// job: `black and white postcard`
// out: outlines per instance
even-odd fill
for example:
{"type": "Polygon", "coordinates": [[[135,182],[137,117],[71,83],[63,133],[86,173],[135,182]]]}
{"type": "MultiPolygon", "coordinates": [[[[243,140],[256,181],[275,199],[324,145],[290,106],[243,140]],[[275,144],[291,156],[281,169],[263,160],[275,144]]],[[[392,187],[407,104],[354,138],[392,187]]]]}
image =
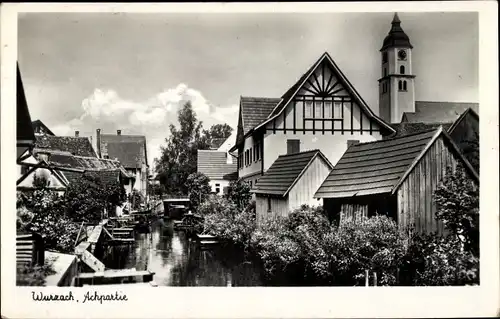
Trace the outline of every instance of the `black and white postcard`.
{"type": "Polygon", "coordinates": [[[2,6],[2,315],[7,318],[106,317],[393,317],[492,316],[499,314],[498,153],[498,92],[497,3],[473,1],[469,2],[290,3],[80,4],[8,4],[2,6]]]}

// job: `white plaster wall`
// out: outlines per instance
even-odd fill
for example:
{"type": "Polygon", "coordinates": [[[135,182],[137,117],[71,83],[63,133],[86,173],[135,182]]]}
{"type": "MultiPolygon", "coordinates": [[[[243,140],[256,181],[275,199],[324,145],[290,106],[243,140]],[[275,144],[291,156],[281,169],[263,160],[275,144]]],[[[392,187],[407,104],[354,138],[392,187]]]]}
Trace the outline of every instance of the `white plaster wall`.
{"type": "Polygon", "coordinates": [[[335,165],[347,149],[347,140],[358,140],[361,142],[368,142],[383,139],[379,132],[373,132],[372,135],[365,133],[361,134],[359,133],[339,135],[332,135],[325,132],[325,135],[319,134],[313,135],[311,132],[293,134],[278,132],[275,134],[268,132],[264,140],[264,152],[265,156],[264,161],[264,171],[266,171],[278,157],[287,153],[287,139],[300,139],[300,152],[315,149],[321,150],[331,163],[335,165]]]}
{"type": "Polygon", "coordinates": [[[243,152],[242,153],[242,161],[243,167],[238,170],[238,177],[240,178],[245,177],[249,175],[259,173],[261,170],[262,153],[259,160],[255,161],[253,154],[253,146],[254,148],[256,142],[252,136],[250,136],[245,139],[243,152]],[[252,148],[252,161],[250,166],[245,166],[245,151],[251,148],[252,148]]]}
{"type": "Polygon", "coordinates": [[[216,184],[220,184],[220,191],[219,195],[223,196],[223,191],[224,187],[228,187],[230,183],[230,181],[226,180],[210,180],[209,183],[211,187],[213,193],[216,189],[216,184]]]}

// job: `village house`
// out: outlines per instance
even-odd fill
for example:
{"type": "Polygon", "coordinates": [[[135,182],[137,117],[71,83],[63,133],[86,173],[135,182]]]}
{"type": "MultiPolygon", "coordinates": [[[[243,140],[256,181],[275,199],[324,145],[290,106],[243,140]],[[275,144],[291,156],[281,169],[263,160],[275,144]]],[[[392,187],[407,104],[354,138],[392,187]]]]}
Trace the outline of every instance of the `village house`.
{"type": "Polygon", "coordinates": [[[216,139],[212,140],[212,146],[210,150],[197,150],[197,172],[203,173],[205,175],[210,179],[209,183],[211,187],[212,193],[220,195],[226,194],[229,186],[230,182],[238,179],[236,158],[228,151],[234,142],[234,137],[230,137],[225,139],[216,139]],[[213,147],[217,147],[217,149],[213,149],[213,147]]]}
{"type": "Polygon", "coordinates": [[[322,202],[313,198],[315,191],[327,177],[333,166],[321,151],[317,150],[292,153],[281,155],[277,159],[260,179],[252,190],[256,198],[256,215],[257,225],[261,225],[261,223],[270,217],[279,216],[286,217],[288,213],[304,204],[312,206],[322,205],[322,202]]]}
{"type": "MultiPolygon", "coordinates": [[[[478,142],[478,130],[477,103],[463,103],[415,101],[414,76],[412,64],[412,45],[407,34],[403,31],[399,17],[395,13],[389,33],[385,38],[381,50],[381,77],[378,81],[379,91],[379,115],[373,112],[326,51],[290,89],[279,99],[269,98],[241,97],[236,142],[230,151],[238,151],[238,178],[248,182],[253,188],[258,181],[281,155],[319,149],[334,166],[351,145],[373,142],[425,131],[443,126],[453,131],[452,135],[462,151],[468,142],[458,141],[472,135],[477,138],[471,142],[478,142]]],[[[263,189],[260,196],[266,194],[263,189]]]]}
{"type": "Polygon", "coordinates": [[[231,181],[237,180],[237,171],[236,160],[227,152],[215,150],[198,150],[197,155],[197,171],[204,174],[210,179],[209,183],[211,187],[212,193],[220,195],[226,194],[231,181]]]}
{"type": "Polygon", "coordinates": [[[118,160],[123,166],[129,174],[135,176],[135,182],[133,183],[132,190],[136,190],[146,199],[149,172],[149,168],[147,156],[146,137],[141,135],[125,135],[121,133],[121,130],[117,130],[117,134],[103,134],[100,129],[96,129],[96,150],[99,158],[106,159],[118,160]]]}
{"type": "Polygon", "coordinates": [[[479,178],[476,172],[470,164],[464,157],[457,145],[442,126],[437,129],[368,143],[362,143],[351,145],[319,188],[314,197],[323,199],[325,211],[329,214],[330,219],[338,222],[346,216],[355,217],[359,214],[368,217],[379,214],[386,215],[394,219],[402,229],[408,226],[414,227],[417,232],[444,232],[444,225],[435,218],[436,206],[433,200],[433,194],[442,178],[446,173],[448,167],[455,171],[459,163],[464,167],[468,175],[478,186],[479,178]]]}

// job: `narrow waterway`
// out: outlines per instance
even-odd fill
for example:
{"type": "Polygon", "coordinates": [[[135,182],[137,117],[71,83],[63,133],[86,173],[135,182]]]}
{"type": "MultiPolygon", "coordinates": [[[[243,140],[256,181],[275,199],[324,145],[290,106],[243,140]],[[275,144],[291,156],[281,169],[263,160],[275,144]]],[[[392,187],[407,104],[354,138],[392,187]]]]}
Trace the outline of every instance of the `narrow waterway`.
{"type": "Polygon", "coordinates": [[[261,269],[250,262],[245,260],[241,252],[215,247],[208,250],[201,250],[195,242],[187,238],[183,231],[174,231],[171,221],[164,221],[160,219],[152,224],[152,233],[137,233],[135,242],[129,249],[115,247],[112,252],[104,261],[107,267],[116,269],[133,268],[140,270],[149,270],[155,272],[153,280],[160,286],[263,286],[261,269]]]}

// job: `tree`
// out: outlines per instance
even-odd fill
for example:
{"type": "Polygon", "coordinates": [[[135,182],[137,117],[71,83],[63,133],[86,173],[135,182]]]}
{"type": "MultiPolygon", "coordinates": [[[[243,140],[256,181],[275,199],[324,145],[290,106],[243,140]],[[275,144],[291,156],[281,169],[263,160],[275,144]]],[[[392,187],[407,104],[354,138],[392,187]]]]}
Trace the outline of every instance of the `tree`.
{"type": "Polygon", "coordinates": [[[48,188],[47,180],[35,177],[34,185],[37,187],[32,191],[26,192],[19,196],[17,201],[18,231],[22,233],[36,233],[44,237],[44,244],[46,249],[67,253],[74,250],[73,244],[78,230],[78,225],[74,223],[69,217],[67,213],[67,204],[62,196],[60,196],[55,192],[48,188]]]}
{"type": "Polygon", "coordinates": [[[226,194],[226,198],[235,204],[239,211],[246,209],[250,202],[252,195],[250,192],[250,188],[249,184],[241,180],[231,182],[228,188],[228,193],[226,194]]]}
{"type": "Polygon", "coordinates": [[[436,218],[443,221],[445,227],[454,235],[464,243],[466,248],[474,253],[478,254],[479,250],[479,187],[468,176],[463,166],[460,163],[454,173],[449,167],[447,172],[439,186],[434,193],[434,200],[437,206],[436,218]]]}
{"type": "Polygon", "coordinates": [[[204,130],[204,134],[211,139],[218,138],[228,138],[231,134],[233,130],[233,128],[227,124],[225,123],[223,124],[216,124],[212,126],[209,130],[204,130]]]}
{"type": "Polygon", "coordinates": [[[83,175],[71,182],[66,190],[64,197],[71,218],[78,222],[83,221],[97,223],[103,218],[104,207],[110,212],[115,206],[119,206],[124,202],[126,197],[123,185],[116,183],[104,183],[99,176],[83,175]]]}
{"type": "Polygon", "coordinates": [[[170,125],[170,135],[166,140],[167,146],[161,146],[161,154],[160,158],[155,160],[157,171],[160,177],[160,182],[165,188],[168,193],[188,194],[188,189],[186,186],[187,177],[196,171],[197,167],[197,149],[209,149],[208,137],[204,135],[202,130],[203,126],[201,121],[199,122],[190,102],[188,102],[178,111],[178,120],[180,128],[178,130],[175,125],[170,125]]]}
{"type": "Polygon", "coordinates": [[[201,203],[203,203],[208,197],[211,192],[211,187],[209,184],[209,178],[205,175],[201,173],[197,172],[189,175],[186,184],[189,190],[190,206],[196,211],[201,203]]]}

